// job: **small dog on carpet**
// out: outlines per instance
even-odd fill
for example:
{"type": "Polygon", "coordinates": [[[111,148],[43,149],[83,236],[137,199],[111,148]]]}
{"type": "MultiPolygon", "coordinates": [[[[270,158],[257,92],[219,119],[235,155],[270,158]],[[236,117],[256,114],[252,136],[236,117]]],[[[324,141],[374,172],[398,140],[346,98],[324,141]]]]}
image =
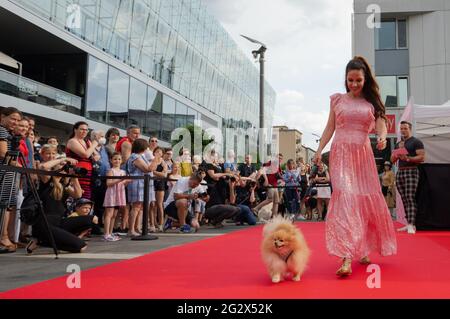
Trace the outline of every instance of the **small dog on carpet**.
{"type": "Polygon", "coordinates": [[[302,275],[307,265],[310,255],[310,251],[302,233],[289,219],[278,216],[267,223],[263,229],[263,239],[261,249],[262,258],[266,266],[273,283],[277,283],[284,279],[286,275],[291,274],[293,281],[300,281],[302,275]]]}

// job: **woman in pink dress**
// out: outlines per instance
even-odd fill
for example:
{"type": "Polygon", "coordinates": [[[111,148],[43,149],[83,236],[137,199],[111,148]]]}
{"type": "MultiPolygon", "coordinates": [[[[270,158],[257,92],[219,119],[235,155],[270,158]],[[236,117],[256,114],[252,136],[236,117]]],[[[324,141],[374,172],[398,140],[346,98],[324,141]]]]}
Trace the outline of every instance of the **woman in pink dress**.
{"type": "Polygon", "coordinates": [[[370,264],[369,253],[376,250],[383,256],[396,254],[397,246],[393,222],[382,193],[370,140],[368,135],[374,126],[378,135],[377,149],[381,150],[386,147],[386,138],[387,132],[385,118],[385,109],[379,94],[379,88],[365,59],[357,56],[348,63],[346,69],[346,94],[335,94],[331,96],[331,104],[330,113],[327,125],[323,133],[314,161],[317,163],[321,161],[321,153],[335,132],[330,154],[330,174],[333,191],[326,220],[326,240],[328,252],[332,255],[342,258],[342,265],[337,272],[337,276],[346,276],[351,274],[351,261],[358,258],[361,264],[370,264]]]}

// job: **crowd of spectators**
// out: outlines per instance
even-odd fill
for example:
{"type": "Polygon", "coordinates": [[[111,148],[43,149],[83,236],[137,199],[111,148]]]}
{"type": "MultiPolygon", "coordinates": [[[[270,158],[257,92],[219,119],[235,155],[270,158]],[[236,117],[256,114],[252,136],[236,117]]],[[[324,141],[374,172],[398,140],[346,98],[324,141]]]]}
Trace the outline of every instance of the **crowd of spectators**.
{"type": "Polygon", "coordinates": [[[288,159],[284,167],[282,153],[259,167],[247,153],[243,163],[237,163],[234,151],[226,152],[226,159],[220,157],[218,151],[213,149],[203,156],[197,155],[191,156],[190,149],[182,148],[176,155],[171,148],[161,148],[157,137],[142,139],[140,127],[133,125],[127,128],[126,136],[121,137],[118,129],[112,127],[106,132],[99,130],[92,130],[86,122],[76,122],[67,141],[62,142],[55,136],[42,137],[36,130],[35,120],[25,116],[15,108],[9,107],[1,110],[0,141],[0,158],[9,165],[59,172],[72,177],[37,175],[31,175],[29,180],[22,173],[1,171],[1,187],[2,221],[1,252],[14,252],[20,243],[26,245],[27,252],[31,253],[40,246],[49,246],[50,239],[41,215],[30,225],[20,221],[21,206],[32,198],[30,182],[36,187],[43,204],[45,213],[58,249],[71,252],[82,252],[87,248],[86,236],[101,235],[106,242],[115,242],[126,236],[139,236],[143,227],[144,194],[149,197],[149,213],[148,228],[150,232],[176,231],[186,233],[198,231],[205,224],[219,229],[229,222],[238,225],[256,225],[260,219],[260,210],[271,206],[270,218],[281,213],[293,219],[323,219],[331,192],[329,175],[323,163],[316,170],[302,160],[288,159]],[[25,161],[12,157],[14,136],[20,140],[19,149],[25,161]],[[146,194],[143,178],[126,178],[130,176],[141,177],[148,174],[152,178],[146,194]],[[104,177],[124,177],[121,179],[109,179],[104,177]]]}

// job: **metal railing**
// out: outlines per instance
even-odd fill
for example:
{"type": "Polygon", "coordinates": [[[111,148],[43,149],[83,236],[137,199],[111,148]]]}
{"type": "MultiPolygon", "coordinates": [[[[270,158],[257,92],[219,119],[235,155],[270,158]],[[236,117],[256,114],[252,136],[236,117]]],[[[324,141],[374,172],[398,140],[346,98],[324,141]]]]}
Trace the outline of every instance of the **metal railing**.
{"type": "Polygon", "coordinates": [[[55,88],[35,81],[19,75],[10,72],[0,68],[0,93],[5,94],[54,108],[76,114],[81,114],[82,97],[77,96],[55,88]]]}

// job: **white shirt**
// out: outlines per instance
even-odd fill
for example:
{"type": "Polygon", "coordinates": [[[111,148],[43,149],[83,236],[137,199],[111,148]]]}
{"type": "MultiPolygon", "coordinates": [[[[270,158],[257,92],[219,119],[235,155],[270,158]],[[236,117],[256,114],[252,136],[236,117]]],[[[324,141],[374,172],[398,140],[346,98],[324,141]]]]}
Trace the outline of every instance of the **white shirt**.
{"type": "Polygon", "coordinates": [[[198,189],[200,186],[193,189],[189,186],[189,181],[190,177],[183,177],[178,180],[175,185],[170,192],[168,197],[164,204],[164,208],[166,208],[169,204],[175,200],[174,195],[175,194],[183,194],[188,195],[194,193],[199,193],[198,189]]]}

